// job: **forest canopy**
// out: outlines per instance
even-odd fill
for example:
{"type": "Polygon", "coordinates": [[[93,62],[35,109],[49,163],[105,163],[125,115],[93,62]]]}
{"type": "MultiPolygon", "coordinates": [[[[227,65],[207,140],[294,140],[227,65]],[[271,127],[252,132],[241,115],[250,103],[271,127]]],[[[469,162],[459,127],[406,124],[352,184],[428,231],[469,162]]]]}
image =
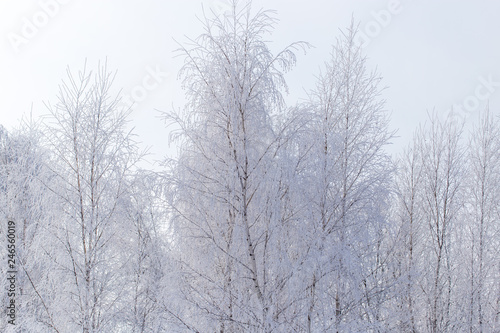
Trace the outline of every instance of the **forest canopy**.
{"type": "MultiPolygon", "coordinates": [[[[104,62],[94,69],[68,70],[55,99],[47,103],[48,118],[23,122],[15,131],[0,130],[0,233],[6,241],[5,264],[0,265],[1,276],[14,275],[14,280],[3,279],[2,305],[15,303],[15,332],[434,332],[500,332],[500,121],[486,109],[470,134],[457,117],[430,113],[428,121],[416,127],[413,139],[398,157],[389,155],[387,148],[396,133],[389,129],[390,118],[382,97],[382,74],[368,69],[355,22],[340,32],[306,100],[287,106],[283,97],[287,92],[286,73],[296,65],[296,55],[308,51],[307,42],[294,42],[274,53],[268,41],[277,22],[276,13],[234,1],[230,13],[206,13],[202,34],[180,45],[178,52],[185,62],[179,73],[188,103],[181,109],[162,112],[170,138],[178,146],[179,156],[164,159],[159,170],[147,170],[139,163],[148,157],[127,125],[130,112],[112,92],[114,75],[104,62]]],[[[0,324],[3,333],[13,326],[7,314],[0,324]]]]}

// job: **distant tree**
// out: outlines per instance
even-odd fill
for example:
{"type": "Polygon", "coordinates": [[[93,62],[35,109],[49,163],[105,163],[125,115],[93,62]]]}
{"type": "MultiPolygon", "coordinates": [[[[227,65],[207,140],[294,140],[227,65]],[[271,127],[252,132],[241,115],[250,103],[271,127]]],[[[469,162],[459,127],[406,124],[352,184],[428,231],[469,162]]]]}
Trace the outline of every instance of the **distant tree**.
{"type": "Polygon", "coordinates": [[[395,212],[396,228],[392,261],[393,274],[397,278],[395,290],[395,304],[394,313],[397,329],[402,332],[418,332],[420,328],[427,325],[421,315],[423,311],[419,311],[423,306],[422,294],[419,287],[422,267],[424,264],[422,239],[426,229],[422,216],[422,200],[423,162],[416,134],[411,144],[398,158],[398,167],[395,179],[395,203],[392,208],[395,212]]]}
{"type": "Polygon", "coordinates": [[[467,175],[465,179],[467,191],[467,211],[464,215],[464,224],[463,253],[467,261],[462,262],[466,268],[462,270],[462,275],[467,278],[463,290],[469,291],[464,299],[468,299],[468,304],[462,308],[467,309],[464,318],[468,318],[467,330],[473,332],[493,332],[498,330],[498,301],[500,293],[498,279],[500,268],[497,258],[499,258],[499,243],[496,236],[500,230],[497,225],[499,215],[500,157],[500,122],[487,111],[481,115],[479,123],[472,131],[467,153],[468,169],[467,175]]]}
{"type": "Polygon", "coordinates": [[[461,143],[461,126],[448,117],[443,121],[439,119],[436,114],[432,114],[428,124],[419,128],[415,135],[413,145],[408,149],[413,155],[403,163],[404,167],[400,171],[400,195],[401,236],[404,242],[400,244],[404,254],[401,263],[405,266],[402,270],[407,277],[408,288],[401,288],[401,311],[408,309],[410,317],[402,318],[402,325],[410,331],[424,330],[428,332],[450,332],[463,329],[459,323],[459,310],[463,300],[458,298],[457,287],[459,277],[456,273],[460,263],[458,255],[463,203],[464,165],[464,149],[461,143]]]}
{"type": "Polygon", "coordinates": [[[125,222],[123,228],[127,228],[126,232],[122,232],[118,237],[119,241],[117,247],[122,257],[121,261],[125,263],[123,274],[126,287],[123,306],[119,313],[123,323],[131,332],[153,332],[172,331],[171,327],[167,325],[170,314],[164,314],[162,297],[172,297],[172,295],[164,295],[163,283],[174,284],[173,280],[165,281],[165,278],[172,269],[169,265],[167,247],[169,235],[166,222],[168,218],[164,205],[165,199],[163,182],[160,176],[153,172],[142,170],[137,172],[129,181],[127,190],[128,196],[124,201],[122,216],[125,222]]]}
{"type": "Polygon", "coordinates": [[[424,220],[428,226],[428,235],[426,247],[430,250],[425,254],[428,259],[428,264],[424,272],[424,281],[427,297],[429,325],[429,332],[444,332],[453,331],[453,315],[452,298],[455,284],[453,272],[456,252],[452,242],[457,221],[463,203],[460,191],[463,180],[463,148],[460,143],[461,129],[448,118],[442,122],[433,117],[427,130],[423,130],[420,135],[423,164],[423,200],[424,220]]]}

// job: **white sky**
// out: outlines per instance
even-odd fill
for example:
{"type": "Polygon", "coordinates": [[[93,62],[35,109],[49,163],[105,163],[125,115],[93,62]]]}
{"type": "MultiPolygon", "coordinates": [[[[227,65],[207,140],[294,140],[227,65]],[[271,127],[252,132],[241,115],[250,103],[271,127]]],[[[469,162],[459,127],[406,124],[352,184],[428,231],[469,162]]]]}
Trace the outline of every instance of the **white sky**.
{"type": "MultiPolygon", "coordinates": [[[[278,50],[297,40],[307,41],[316,47],[305,55],[299,54],[297,67],[288,75],[290,91],[287,101],[291,104],[306,95],[304,91],[313,87],[318,70],[327,59],[339,29],[348,26],[352,15],[360,22],[360,29],[369,42],[365,48],[370,67],[377,68],[384,78],[386,106],[392,115],[391,128],[400,130],[392,148],[393,153],[406,145],[419,122],[425,121],[427,112],[434,109],[443,117],[453,104],[464,105],[462,115],[474,115],[489,101],[491,112],[500,115],[500,44],[497,37],[500,32],[500,1],[484,0],[469,1],[435,0],[349,0],[287,0],[254,0],[253,8],[275,9],[280,20],[272,37],[272,48],[278,50]]],[[[55,101],[58,87],[68,65],[75,71],[80,70],[87,58],[89,68],[95,68],[98,61],[107,59],[109,69],[118,70],[114,88],[122,88],[125,95],[148,88],[146,95],[134,108],[131,121],[142,144],[151,147],[152,159],[160,159],[169,152],[167,131],[155,109],[166,110],[183,106],[183,94],[176,76],[183,59],[174,57],[174,50],[178,47],[173,39],[182,42],[201,33],[201,25],[195,16],[202,16],[202,3],[205,10],[224,11],[228,0],[187,0],[183,1],[155,0],[40,0],[34,1],[0,0],[0,124],[10,129],[17,125],[23,114],[29,114],[32,106],[34,117],[47,113],[43,101],[55,101]],[[150,79],[143,83],[149,71],[160,70],[159,84],[150,79]]]]}

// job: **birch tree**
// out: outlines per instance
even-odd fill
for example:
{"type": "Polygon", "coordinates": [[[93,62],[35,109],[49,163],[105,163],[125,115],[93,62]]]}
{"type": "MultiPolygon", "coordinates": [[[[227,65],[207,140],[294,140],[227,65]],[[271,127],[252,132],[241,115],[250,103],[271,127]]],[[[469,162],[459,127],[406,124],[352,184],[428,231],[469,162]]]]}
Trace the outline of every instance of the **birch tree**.
{"type": "Polygon", "coordinates": [[[249,5],[241,7],[234,1],[231,13],[204,19],[205,32],[180,50],[187,60],[181,73],[189,102],[182,113],[171,113],[166,117],[180,128],[181,152],[174,171],[175,200],[172,204],[175,214],[176,233],[181,236],[178,242],[182,249],[182,262],[186,283],[184,293],[189,309],[183,323],[190,331],[247,332],[286,330],[287,287],[291,274],[288,249],[290,245],[284,237],[289,224],[279,199],[287,189],[280,171],[278,158],[286,125],[278,126],[277,118],[284,105],[281,93],[286,87],[283,75],[295,62],[294,50],[304,45],[294,43],[274,56],[264,40],[276,21],[268,11],[259,11],[253,16],[249,5]]]}
{"type": "Polygon", "coordinates": [[[423,289],[425,294],[427,307],[425,315],[428,320],[427,327],[429,332],[443,332],[454,331],[455,316],[456,310],[453,306],[459,304],[459,300],[454,300],[456,281],[455,269],[457,252],[453,242],[457,235],[458,220],[463,200],[461,196],[463,174],[463,148],[460,143],[461,127],[453,122],[448,118],[444,121],[439,121],[435,115],[430,118],[429,127],[423,127],[418,133],[419,149],[421,149],[423,179],[422,177],[423,220],[427,227],[425,239],[426,243],[423,255],[427,260],[423,273],[423,289]]]}
{"type": "Polygon", "coordinates": [[[464,252],[467,261],[463,263],[466,269],[461,270],[468,280],[464,290],[468,291],[466,311],[463,318],[468,318],[467,323],[468,330],[472,332],[490,332],[498,330],[498,299],[499,291],[498,277],[499,267],[498,262],[493,258],[498,258],[498,243],[495,236],[499,231],[497,224],[498,218],[500,171],[499,167],[500,163],[500,125],[498,119],[492,117],[488,110],[482,114],[478,125],[472,130],[467,157],[469,168],[467,180],[467,211],[464,218],[468,221],[464,227],[466,236],[464,240],[465,247],[464,252]]]}
{"type": "Polygon", "coordinates": [[[121,271],[122,264],[116,251],[118,240],[117,235],[123,231],[120,207],[126,188],[126,181],[140,157],[130,132],[126,132],[126,121],[127,111],[118,109],[118,99],[113,97],[110,90],[113,79],[113,75],[107,71],[106,66],[100,66],[96,72],[80,71],[76,77],[68,70],[68,80],[61,85],[57,104],[48,106],[51,116],[47,126],[47,141],[53,153],[52,169],[57,176],[57,186],[51,188],[63,202],[63,212],[57,234],[60,251],[55,259],[63,272],[61,277],[64,281],[58,289],[62,306],[60,310],[65,318],[64,331],[80,331],[84,333],[111,332],[116,324],[115,317],[123,291],[121,271]]]}
{"type": "Polygon", "coordinates": [[[394,242],[394,249],[392,259],[392,268],[397,279],[394,292],[396,304],[393,309],[396,319],[395,327],[402,332],[418,332],[426,323],[421,310],[425,304],[420,291],[422,266],[424,257],[422,254],[424,250],[423,242],[426,226],[423,221],[422,200],[423,162],[417,134],[415,135],[412,142],[398,159],[398,170],[395,179],[395,200],[397,204],[393,208],[396,213],[395,219],[397,224],[396,235],[394,242]]]}
{"type": "MultiPolygon", "coordinates": [[[[0,126],[0,205],[1,233],[3,237],[6,233],[8,220],[15,224],[15,256],[16,284],[15,297],[17,315],[15,319],[15,328],[19,331],[37,331],[46,330],[57,331],[58,323],[52,307],[55,296],[55,284],[51,261],[48,255],[53,249],[51,234],[56,208],[54,197],[44,184],[52,180],[53,176],[45,166],[48,153],[42,146],[39,124],[32,121],[23,121],[20,128],[10,133],[0,126]]],[[[8,330],[7,317],[0,324],[3,331],[8,330]]],[[[3,264],[1,270],[3,276],[7,276],[7,266],[3,264]]],[[[10,304],[4,292],[3,297],[4,304],[10,304]]]]}
{"type": "MultiPolygon", "coordinates": [[[[125,327],[131,332],[138,332],[143,333],[150,332],[173,331],[168,324],[169,314],[163,311],[160,297],[172,297],[172,295],[164,294],[163,281],[172,267],[168,265],[169,254],[166,249],[169,236],[166,224],[167,218],[166,210],[164,206],[164,183],[159,175],[145,170],[138,170],[133,177],[129,179],[126,202],[123,206],[123,219],[128,222],[124,227],[126,231],[119,236],[119,252],[125,265],[123,274],[126,288],[123,305],[119,317],[125,332],[125,327]]],[[[173,284],[174,280],[170,280],[166,283],[173,284]]]]}
{"type": "Polygon", "coordinates": [[[380,276],[382,264],[380,243],[385,222],[384,210],[391,167],[390,160],[382,148],[390,142],[391,134],[388,130],[388,119],[384,111],[384,102],[379,96],[381,89],[379,85],[381,79],[378,74],[367,70],[360,46],[355,43],[356,30],[353,24],[341,36],[333,48],[331,58],[318,80],[316,88],[311,95],[311,107],[315,115],[316,123],[313,133],[314,153],[310,157],[314,170],[315,184],[306,189],[307,201],[312,203],[313,234],[315,258],[319,258],[311,276],[310,307],[308,317],[308,332],[344,331],[348,328],[365,331],[375,329],[380,324],[381,294],[380,276]]]}

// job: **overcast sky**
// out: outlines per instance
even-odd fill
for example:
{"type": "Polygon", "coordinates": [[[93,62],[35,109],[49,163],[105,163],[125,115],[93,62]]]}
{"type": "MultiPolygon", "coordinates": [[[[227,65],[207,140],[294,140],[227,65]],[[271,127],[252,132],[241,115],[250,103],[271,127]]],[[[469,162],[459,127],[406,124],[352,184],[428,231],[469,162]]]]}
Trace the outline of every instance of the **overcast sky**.
{"type": "MultiPolygon", "coordinates": [[[[315,47],[299,57],[297,67],[287,75],[290,92],[286,99],[290,105],[306,96],[306,91],[313,87],[318,71],[329,57],[330,50],[340,30],[348,26],[352,15],[360,24],[360,35],[371,69],[376,67],[384,79],[386,106],[391,115],[391,128],[399,131],[391,149],[394,153],[407,144],[419,122],[425,121],[427,112],[434,110],[444,117],[453,104],[461,117],[472,119],[488,101],[493,114],[500,114],[500,19],[500,1],[404,0],[396,1],[374,0],[367,1],[283,0],[255,0],[252,8],[276,9],[279,20],[271,40],[273,50],[278,50],[295,41],[302,40],[310,43],[315,47]]],[[[95,68],[98,61],[107,59],[109,69],[118,70],[114,88],[122,89],[125,97],[136,101],[131,118],[136,133],[145,146],[151,146],[152,158],[159,159],[169,152],[168,132],[155,109],[167,110],[184,106],[183,95],[177,75],[183,59],[174,57],[177,43],[200,34],[203,28],[197,18],[210,11],[221,13],[228,9],[227,0],[187,0],[183,1],[151,0],[47,0],[33,1],[1,0],[0,6],[0,124],[10,129],[17,126],[21,117],[32,109],[35,117],[47,113],[43,101],[55,102],[58,88],[68,66],[76,72],[82,68],[86,58],[89,68],[95,68]]]]}

